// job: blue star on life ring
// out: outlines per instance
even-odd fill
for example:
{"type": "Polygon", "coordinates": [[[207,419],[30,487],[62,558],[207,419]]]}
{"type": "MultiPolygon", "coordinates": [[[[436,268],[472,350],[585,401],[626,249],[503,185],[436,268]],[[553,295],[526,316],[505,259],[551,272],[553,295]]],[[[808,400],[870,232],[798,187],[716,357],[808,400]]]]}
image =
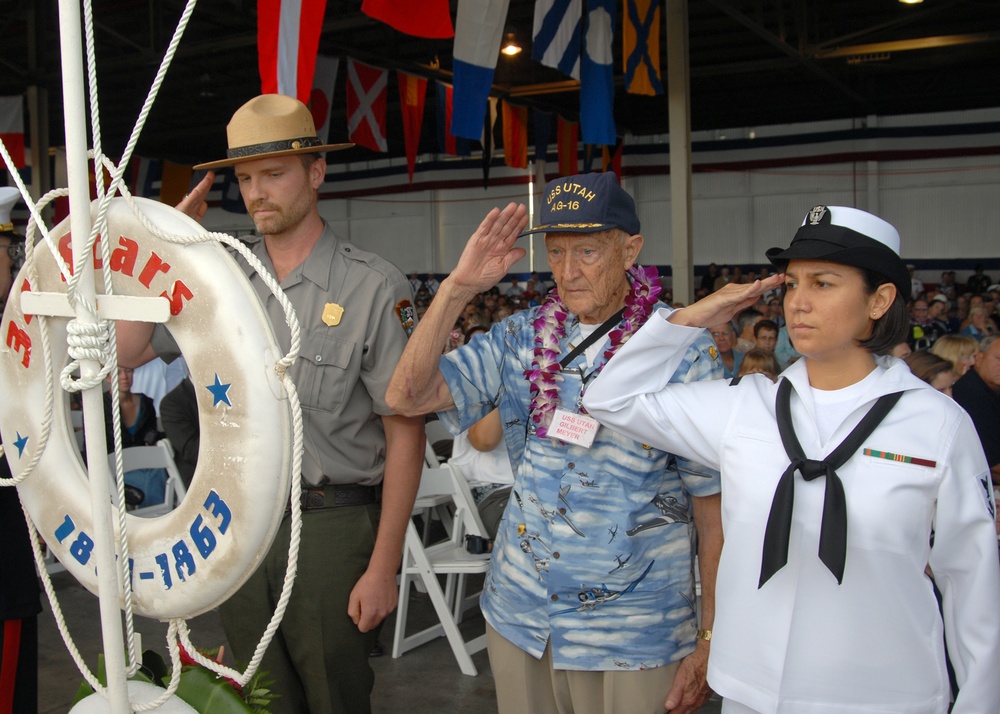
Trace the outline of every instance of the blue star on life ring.
{"type": "MultiPolygon", "coordinates": [[[[292,439],[290,402],[273,367],[282,354],[259,299],[241,269],[223,246],[213,240],[183,245],[152,236],[122,198],[112,200],[107,216],[113,291],[119,295],[163,297],[170,301],[171,317],[166,326],[182,352],[196,388],[201,448],[194,477],[184,499],[175,510],[156,518],[127,517],[133,608],[138,614],[163,620],[194,617],[224,602],[249,578],[265,555],[280,524],[288,498],[292,439]]],[[[46,370],[55,384],[51,434],[34,471],[16,488],[37,530],[61,563],[89,590],[98,592],[87,472],[73,436],[68,399],[59,386],[59,373],[67,362],[67,318],[24,315],[20,298],[22,291],[67,292],[52,254],[39,244],[34,260],[36,284],[28,285],[27,266],[18,275],[0,325],[0,392],[7,395],[0,404],[0,429],[11,471],[17,478],[33,456],[44,421],[46,370]],[[40,345],[42,324],[46,324],[53,362],[46,366],[40,345]]],[[[164,233],[191,236],[207,233],[198,223],[172,208],[151,200],[133,199],[148,220],[164,233]]],[[[68,218],[52,231],[64,261],[72,265],[68,218]]],[[[102,266],[99,243],[94,250],[97,268],[102,266]]]]}

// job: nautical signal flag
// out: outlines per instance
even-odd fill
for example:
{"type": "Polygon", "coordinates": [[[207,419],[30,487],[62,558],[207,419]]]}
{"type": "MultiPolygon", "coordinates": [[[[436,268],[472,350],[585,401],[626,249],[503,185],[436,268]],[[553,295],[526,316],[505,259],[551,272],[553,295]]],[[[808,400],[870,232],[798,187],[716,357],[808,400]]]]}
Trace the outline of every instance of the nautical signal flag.
{"type": "Polygon", "coordinates": [[[617,177],[620,185],[622,178],[622,167],[623,143],[619,142],[613,149],[607,146],[603,147],[602,168],[603,172],[613,171],[617,177]]]}
{"type": "Polygon", "coordinates": [[[330,119],[334,90],[339,69],[339,58],[321,55],[317,55],[316,60],[314,79],[308,106],[312,115],[318,136],[324,144],[328,142],[330,119]]]}
{"type": "Polygon", "coordinates": [[[527,169],[527,107],[511,105],[508,101],[503,101],[502,108],[502,122],[504,155],[505,163],[509,167],[527,169]]]}
{"type": "Polygon", "coordinates": [[[161,179],[162,164],[160,160],[137,156],[133,154],[130,164],[130,174],[129,189],[134,196],[153,198],[153,184],[161,179]]]}
{"type": "Polygon", "coordinates": [[[347,107],[349,141],[378,152],[387,152],[386,129],[386,103],[388,71],[348,58],[347,107]]]}
{"type": "Polygon", "coordinates": [[[575,122],[570,122],[558,116],[557,137],[559,172],[559,176],[570,176],[579,173],[579,152],[578,148],[579,136],[579,124],[575,122]]]}
{"type": "Polygon", "coordinates": [[[559,70],[565,74],[576,79],[580,78],[582,0],[536,0],[534,11],[532,59],[559,70]]]}
{"type": "Polygon", "coordinates": [[[398,80],[409,180],[412,184],[416,158],[420,140],[425,102],[427,79],[398,71],[397,76],[398,80]]]}
{"type": "Polygon", "coordinates": [[[326,0],[258,0],[258,58],[263,94],[277,93],[295,97],[305,104],[309,103],[319,42],[326,6],[326,0]]]}
{"type": "Polygon", "coordinates": [[[0,97],[0,137],[12,160],[15,168],[22,168],[26,167],[23,110],[23,100],[21,95],[0,97]]]}
{"type": "Polygon", "coordinates": [[[533,108],[532,110],[533,118],[533,125],[535,141],[535,162],[543,165],[547,159],[549,141],[550,141],[552,121],[552,113],[533,108]]]}
{"type": "Polygon", "coordinates": [[[585,144],[612,145],[616,143],[616,133],[613,113],[614,99],[613,59],[612,46],[616,9],[616,0],[589,0],[586,27],[581,58],[580,119],[581,139],[585,144]]]}
{"type": "Polygon", "coordinates": [[[173,206],[180,202],[189,191],[191,186],[193,171],[191,166],[179,164],[164,160],[162,168],[159,200],[163,203],[173,206]]]}
{"type": "Polygon", "coordinates": [[[448,0],[363,0],[361,11],[374,19],[381,21],[399,31],[414,36],[432,39],[444,39],[453,37],[455,33],[451,19],[448,0]]]}
{"type": "Polygon", "coordinates": [[[438,80],[437,85],[436,107],[437,115],[437,129],[439,149],[442,153],[458,156],[469,156],[471,152],[471,145],[468,139],[457,137],[451,133],[453,100],[453,86],[438,80]]]}
{"type": "Polygon", "coordinates": [[[487,97],[487,109],[484,119],[484,125],[481,136],[481,141],[483,152],[481,157],[483,173],[483,184],[484,190],[488,188],[489,173],[495,146],[494,135],[497,116],[497,107],[498,99],[494,97],[487,97]]]}
{"type": "Polygon", "coordinates": [[[498,57],[508,8],[509,0],[459,0],[457,12],[453,57],[454,98],[451,131],[455,136],[476,140],[481,138],[487,109],[487,102],[498,57]]]}
{"type": "Polygon", "coordinates": [[[623,33],[623,55],[625,88],[628,93],[652,96],[663,95],[663,89],[660,70],[660,0],[626,0],[623,33]]]}

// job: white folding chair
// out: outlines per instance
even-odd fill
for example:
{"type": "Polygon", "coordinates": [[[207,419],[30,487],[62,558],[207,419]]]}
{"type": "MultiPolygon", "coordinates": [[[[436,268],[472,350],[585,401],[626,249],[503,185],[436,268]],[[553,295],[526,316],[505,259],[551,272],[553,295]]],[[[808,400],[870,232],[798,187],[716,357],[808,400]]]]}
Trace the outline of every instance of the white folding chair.
{"type": "Polygon", "coordinates": [[[429,467],[437,467],[441,465],[440,461],[433,449],[431,443],[428,439],[425,444],[425,465],[429,467]]]}
{"type": "MultiPolygon", "coordinates": [[[[466,534],[486,536],[486,529],[471,491],[469,483],[459,469],[449,465],[449,471],[452,478],[454,487],[453,496],[455,502],[462,511],[465,522],[466,534]]],[[[478,605],[480,592],[465,594],[466,573],[457,574],[455,593],[458,597],[454,600],[453,612],[456,622],[460,623],[464,612],[474,606],[478,605]]]]}
{"type": "MultiPolygon", "coordinates": [[[[452,518],[450,509],[451,499],[448,494],[429,494],[424,496],[418,495],[412,511],[414,515],[419,513],[422,517],[423,524],[422,529],[422,538],[425,545],[429,543],[430,533],[432,522],[435,517],[442,522],[446,531],[450,536],[452,529],[452,518]]],[[[433,449],[431,439],[428,438],[425,445],[425,466],[431,468],[441,467],[441,463],[433,449]]]]}
{"type": "MultiPolygon", "coordinates": [[[[174,509],[185,496],[186,490],[174,460],[174,453],[168,439],[163,439],[152,446],[141,446],[125,448],[122,452],[124,473],[138,469],[166,469],[167,477],[163,502],[152,506],[138,508],[130,512],[133,516],[152,517],[162,515],[174,509]]],[[[108,455],[110,469],[113,476],[115,467],[115,457],[113,453],[108,455]]]]}
{"type": "Polygon", "coordinates": [[[437,457],[437,451],[435,451],[435,455],[438,460],[446,462],[450,456],[454,437],[441,421],[437,419],[426,421],[425,428],[427,443],[433,451],[435,447],[441,446],[442,442],[447,442],[447,457],[443,459],[437,457]]]}
{"type": "Polygon", "coordinates": [[[489,564],[487,555],[474,555],[467,552],[464,543],[465,534],[482,535],[481,523],[474,505],[459,490],[459,480],[464,478],[446,465],[436,468],[424,468],[418,496],[447,495],[456,509],[451,537],[443,542],[425,546],[412,521],[408,524],[404,545],[392,656],[396,659],[405,652],[440,636],[447,638],[463,674],[475,676],[478,672],[470,656],[485,647],[485,633],[467,642],[457,627],[467,602],[464,591],[465,576],[485,573],[489,564]],[[440,623],[413,634],[406,636],[409,588],[411,583],[423,585],[430,598],[440,623]],[[439,575],[445,575],[445,588],[438,579],[439,575]]]}

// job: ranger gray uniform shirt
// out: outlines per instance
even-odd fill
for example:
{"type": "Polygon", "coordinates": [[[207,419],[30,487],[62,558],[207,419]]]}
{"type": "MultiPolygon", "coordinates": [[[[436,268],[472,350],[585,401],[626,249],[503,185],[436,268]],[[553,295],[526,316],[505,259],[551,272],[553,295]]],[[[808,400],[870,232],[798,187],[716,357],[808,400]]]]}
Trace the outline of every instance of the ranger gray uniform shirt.
{"type": "MultiPolygon", "coordinates": [[[[400,271],[384,259],[338,238],[328,224],[309,256],[282,280],[281,286],[296,311],[300,327],[301,350],[291,372],[302,407],[304,452],[302,467],[303,487],[337,484],[377,485],[382,482],[385,457],[385,436],[380,416],[393,414],[385,402],[386,388],[415,323],[410,285],[400,271]],[[337,324],[324,323],[324,310],[335,315],[343,308],[337,324]]],[[[290,331],[278,300],[250,265],[236,257],[261,300],[283,353],[290,348],[290,331]]],[[[177,346],[163,325],[155,327],[152,348],[167,361],[179,355],[177,346]]],[[[249,247],[273,276],[274,268],[261,237],[251,238],[249,247]]]]}

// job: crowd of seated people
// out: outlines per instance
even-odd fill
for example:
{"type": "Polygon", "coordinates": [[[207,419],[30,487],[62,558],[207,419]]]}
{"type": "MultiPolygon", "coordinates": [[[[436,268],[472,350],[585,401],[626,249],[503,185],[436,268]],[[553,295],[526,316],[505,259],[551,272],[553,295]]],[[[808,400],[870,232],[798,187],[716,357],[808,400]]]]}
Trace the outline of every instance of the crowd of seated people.
{"type": "MultiPolygon", "coordinates": [[[[1000,284],[996,284],[979,269],[965,285],[956,282],[955,271],[944,271],[940,284],[928,286],[914,278],[914,293],[909,301],[910,327],[906,342],[899,345],[892,355],[902,358],[911,353],[930,351],[950,361],[957,377],[961,377],[973,363],[979,342],[986,336],[997,333],[1000,328],[1000,284]]],[[[745,353],[750,348],[763,346],[754,334],[752,345],[748,330],[757,330],[762,321],[760,314],[778,326],[778,335],[774,349],[780,366],[784,368],[797,357],[789,341],[785,327],[785,317],[780,294],[766,297],[736,317],[732,326],[740,335],[735,351],[745,353]]],[[[770,337],[770,325],[765,333],[770,337]]]]}
{"type": "Polygon", "coordinates": [[[950,361],[927,350],[920,350],[911,353],[904,359],[913,374],[947,396],[952,396],[952,387],[958,378],[950,361]]]}
{"type": "MultiPolygon", "coordinates": [[[[959,282],[953,270],[943,271],[937,285],[926,284],[913,276],[914,293],[909,301],[910,327],[906,343],[900,344],[892,355],[902,358],[911,353],[929,350],[953,363],[956,377],[961,377],[973,363],[976,351],[973,347],[986,336],[1000,332],[1000,285],[984,272],[983,266],[977,266],[965,283],[959,282]]],[[[782,290],[778,289],[763,295],[757,304],[744,310],[729,323],[711,328],[727,379],[736,376],[745,355],[752,350],[760,349],[773,353],[780,371],[798,358],[787,332],[782,290]]],[[[528,278],[511,275],[505,283],[508,287],[496,287],[475,297],[456,322],[445,352],[467,342],[469,329],[478,326],[486,329],[512,313],[539,304],[552,284],[533,271],[528,278]]],[[[767,266],[718,265],[712,262],[695,280],[695,301],[730,282],[748,282],[771,275],[767,266]]],[[[414,272],[410,281],[415,287],[415,303],[418,315],[422,315],[433,293],[426,285],[438,285],[431,274],[420,280],[414,272]]],[[[675,302],[669,285],[665,285],[661,300],[678,308],[684,303],[675,302]]]]}

